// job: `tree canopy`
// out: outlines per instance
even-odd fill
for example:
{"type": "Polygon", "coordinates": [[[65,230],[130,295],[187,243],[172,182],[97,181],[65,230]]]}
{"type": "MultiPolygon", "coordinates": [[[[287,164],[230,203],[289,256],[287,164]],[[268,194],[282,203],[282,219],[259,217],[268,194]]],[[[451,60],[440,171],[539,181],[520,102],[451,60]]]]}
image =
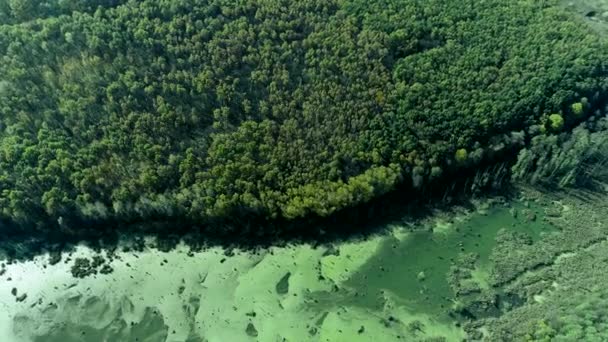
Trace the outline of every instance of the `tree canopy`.
{"type": "Polygon", "coordinates": [[[506,144],[512,135],[549,117],[551,127],[559,130],[584,117],[583,111],[600,101],[599,94],[607,89],[606,66],[608,51],[600,38],[549,1],[407,0],[65,0],[57,1],[9,0],[0,6],[0,217],[22,226],[70,225],[79,222],[111,220],[126,221],[178,217],[200,222],[243,215],[291,219],[312,215],[325,216],[392,190],[398,184],[411,184],[411,192],[451,170],[478,162],[498,144],[506,144]]]}

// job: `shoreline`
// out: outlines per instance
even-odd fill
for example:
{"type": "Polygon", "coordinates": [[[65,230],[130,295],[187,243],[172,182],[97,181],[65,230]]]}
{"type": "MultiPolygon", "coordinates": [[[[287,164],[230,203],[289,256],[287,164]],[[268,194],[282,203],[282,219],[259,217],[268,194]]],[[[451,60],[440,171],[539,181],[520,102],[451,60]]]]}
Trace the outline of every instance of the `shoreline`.
{"type": "MultiPolygon", "coordinates": [[[[426,336],[441,335],[464,337],[460,329],[447,315],[449,305],[444,308],[448,321],[440,321],[430,312],[420,311],[412,300],[419,297],[417,289],[444,281],[440,265],[450,263],[431,255],[423,257],[413,248],[430,243],[437,252],[451,250],[459,253],[456,236],[468,236],[467,228],[473,218],[485,220],[492,219],[496,209],[510,218],[506,199],[500,197],[476,201],[473,208],[461,207],[448,212],[437,212],[423,220],[390,225],[381,233],[362,239],[354,239],[321,246],[304,243],[280,247],[261,248],[256,251],[210,247],[194,252],[184,243],[168,251],[160,251],[153,238],[148,239],[141,250],[135,251],[124,245],[111,252],[103,251],[114,271],[109,274],[97,274],[80,279],[73,278],[70,272],[71,261],[80,257],[93,258],[99,252],[80,245],[73,253],[64,252],[58,265],[48,265],[48,255],[38,256],[33,260],[7,265],[7,272],[0,280],[0,291],[9,293],[11,287],[17,288],[17,294],[27,293],[28,298],[22,303],[16,302],[14,297],[7,297],[11,308],[4,313],[22,312],[26,315],[13,322],[19,331],[43,332],[44,326],[33,328],[34,322],[52,322],[45,315],[65,314],[54,321],[66,322],[72,333],[82,330],[88,336],[101,336],[99,331],[120,331],[128,336],[154,336],[153,341],[187,341],[193,331],[212,331],[206,338],[213,340],[254,340],[253,334],[261,341],[272,340],[273,331],[313,338],[338,338],[335,331],[349,327],[343,333],[354,341],[363,341],[372,334],[384,336],[407,336],[410,325],[422,324],[428,328],[426,336]],[[86,323],[88,315],[102,314],[103,330],[88,326],[80,327],[70,317],[83,317],[78,320],[86,323]],[[405,267],[416,265],[425,260],[430,263],[425,268],[425,279],[420,278],[420,270],[406,271],[405,267]],[[295,325],[275,327],[272,318],[279,316],[287,322],[303,322],[295,325]],[[124,318],[127,327],[118,329],[109,316],[124,318]],[[399,262],[406,256],[392,253],[414,253],[419,256],[409,262],[399,262]],[[124,317],[116,311],[125,305],[135,309],[124,317]],[[349,325],[350,320],[363,323],[349,325]],[[286,278],[286,287],[280,284],[286,278]],[[121,299],[125,294],[128,301],[121,299]]],[[[474,223],[475,227],[491,241],[491,236],[482,223],[474,223]]],[[[472,248],[476,235],[465,246],[472,248]]],[[[47,334],[44,341],[56,341],[47,334]]],[[[1,305],[7,307],[7,299],[1,305]]]]}

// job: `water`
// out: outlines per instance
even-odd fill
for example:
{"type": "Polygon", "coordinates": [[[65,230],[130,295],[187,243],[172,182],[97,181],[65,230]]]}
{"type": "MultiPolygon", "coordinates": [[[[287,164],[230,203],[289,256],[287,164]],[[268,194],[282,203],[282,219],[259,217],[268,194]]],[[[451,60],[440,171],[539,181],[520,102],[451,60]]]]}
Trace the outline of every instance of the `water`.
{"type": "MultiPolygon", "coordinates": [[[[496,234],[501,228],[524,232],[537,239],[554,228],[543,222],[542,208],[533,203],[515,202],[510,205],[494,205],[464,216],[450,218],[449,222],[438,219],[420,226],[391,225],[384,234],[363,240],[342,242],[331,247],[313,248],[308,245],[273,248],[260,253],[238,252],[233,257],[225,257],[223,249],[213,248],[189,256],[187,247],[181,246],[166,254],[150,248],[140,253],[120,252],[112,264],[114,273],[75,280],[69,273],[70,263],[46,266],[46,257],[8,266],[6,274],[0,277],[0,334],[6,341],[98,341],[105,340],[176,341],[278,341],[368,341],[371,336],[383,336],[384,340],[417,340],[425,337],[444,336],[450,341],[463,339],[464,334],[448,314],[454,297],[445,277],[452,263],[461,253],[475,253],[480,256],[474,278],[483,286],[490,264],[488,259],[496,234]],[[13,287],[29,296],[19,304],[10,293],[13,287]]],[[[72,257],[90,255],[93,251],[80,247],[72,257]]]]}
{"type": "MultiPolygon", "coordinates": [[[[553,231],[553,227],[543,221],[542,208],[535,204],[531,206],[521,202],[515,202],[509,208],[502,206],[494,207],[471,216],[466,220],[452,224],[439,224],[432,230],[423,230],[410,233],[401,239],[391,236],[385,239],[376,253],[344,283],[357,296],[351,296],[349,304],[377,310],[382,304],[383,292],[388,291],[398,297],[403,305],[415,312],[431,315],[444,323],[452,321],[447,310],[452,304],[453,294],[447,281],[446,276],[453,261],[462,253],[473,253],[479,255],[478,272],[479,281],[483,281],[490,267],[488,258],[493,247],[497,232],[502,229],[526,233],[534,240],[540,238],[541,234],[553,231]],[[533,220],[525,216],[525,211],[536,216],[533,220]]],[[[332,295],[324,296],[331,301],[332,295]]]]}

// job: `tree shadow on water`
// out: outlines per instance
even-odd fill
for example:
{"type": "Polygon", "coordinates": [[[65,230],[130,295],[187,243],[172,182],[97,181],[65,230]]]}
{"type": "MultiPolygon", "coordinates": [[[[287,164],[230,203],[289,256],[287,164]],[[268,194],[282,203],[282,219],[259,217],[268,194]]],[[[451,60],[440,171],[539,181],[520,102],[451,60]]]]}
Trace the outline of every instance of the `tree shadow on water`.
{"type": "Polygon", "coordinates": [[[60,229],[22,229],[8,222],[0,222],[0,231],[5,232],[0,242],[0,259],[23,261],[48,253],[52,256],[59,253],[73,251],[77,245],[85,245],[97,252],[107,251],[112,252],[120,248],[127,251],[142,251],[147,247],[153,247],[166,253],[182,242],[194,252],[209,247],[220,246],[226,248],[228,256],[232,249],[257,250],[273,246],[281,246],[306,243],[315,246],[329,245],[349,240],[366,238],[373,235],[385,233],[393,225],[410,225],[442,212],[448,213],[456,207],[474,210],[472,200],[479,197],[500,195],[505,198],[513,196],[515,192],[504,173],[508,170],[504,164],[486,167],[459,174],[461,179],[437,182],[432,186],[416,189],[404,185],[367,203],[341,210],[327,217],[313,216],[291,221],[283,219],[269,221],[250,213],[243,212],[233,215],[228,215],[231,219],[213,221],[202,224],[176,218],[126,222],[85,222],[79,230],[60,229]],[[150,237],[154,242],[152,246],[145,243],[150,237]]]}

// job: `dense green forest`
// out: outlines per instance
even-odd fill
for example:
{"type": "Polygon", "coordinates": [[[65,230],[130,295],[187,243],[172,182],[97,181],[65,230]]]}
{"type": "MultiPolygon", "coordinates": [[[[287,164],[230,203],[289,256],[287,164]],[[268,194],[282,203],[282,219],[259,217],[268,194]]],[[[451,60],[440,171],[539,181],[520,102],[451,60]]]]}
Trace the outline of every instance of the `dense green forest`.
{"type": "Polygon", "coordinates": [[[310,215],[326,216],[342,208],[365,202],[402,184],[414,191],[459,168],[469,167],[538,135],[550,135],[574,126],[593,111],[607,87],[608,49],[598,36],[549,1],[455,0],[123,0],[7,0],[0,5],[0,217],[20,227],[74,226],[87,222],[112,220],[127,221],[178,218],[201,222],[223,218],[253,217],[294,219],[310,215]]]}

